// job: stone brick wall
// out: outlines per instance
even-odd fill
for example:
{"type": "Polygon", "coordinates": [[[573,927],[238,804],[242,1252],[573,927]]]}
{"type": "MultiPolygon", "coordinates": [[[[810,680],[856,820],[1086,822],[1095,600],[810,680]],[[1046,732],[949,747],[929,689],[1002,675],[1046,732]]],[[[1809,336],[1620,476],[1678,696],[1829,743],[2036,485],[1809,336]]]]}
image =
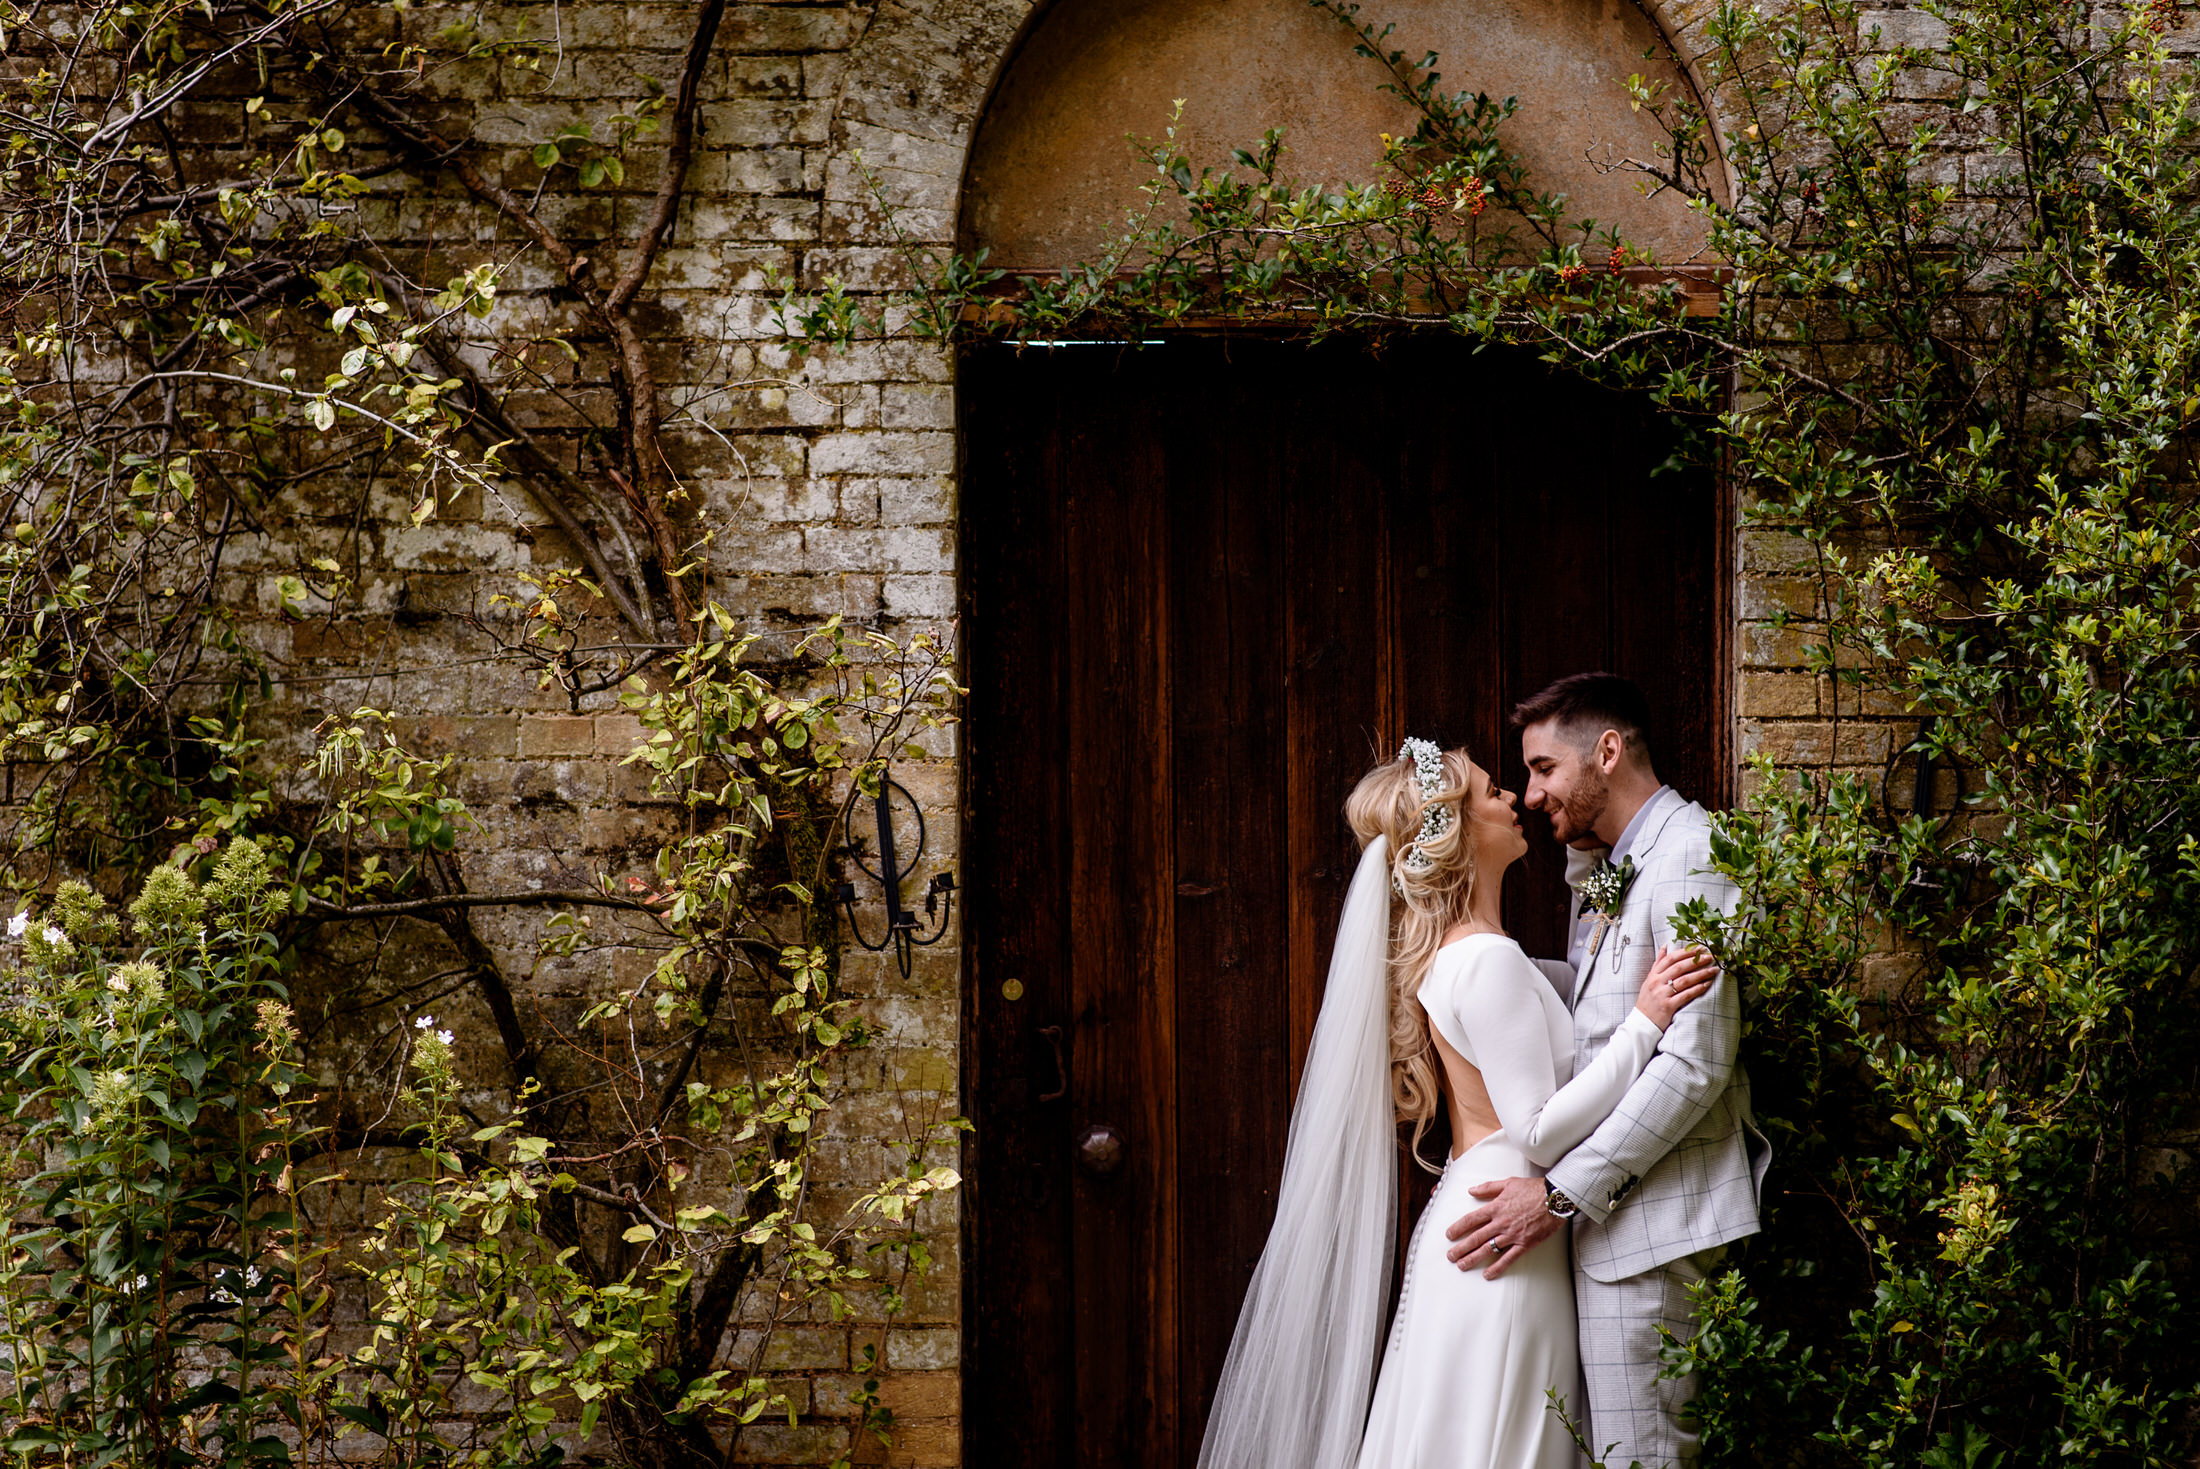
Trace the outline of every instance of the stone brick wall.
{"type": "MultiPolygon", "coordinates": [[[[891,268],[854,154],[906,197],[908,221],[937,234],[950,223],[958,159],[926,130],[947,99],[905,89],[906,131],[890,131],[848,104],[852,64],[865,40],[922,18],[843,4],[734,5],[728,12],[703,87],[702,134],[678,222],[643,294],[661,388],[686,410],[667,438],[712,567],[709,594],[766,636],[764,656],[832,614],[897,633],[946,622],[955,612],[952,373],[940,353],[891,342],[795,362],[770,324],[767,271],[813,283],[829,273],[866,283],[891,268]]],[[[457,756],[456,786],[481,824],[461,834],[457,856],[474,891],[573,888],[648,876],[649,856],[680,827],[680,809],[649,797],[644,773],[621,764],[641,731],[608,690],[573,704],[520,667],[492,660],[493,595],[518,592],[520,572],[574,562],[573,548],[515,485],[503,499],[464,494],[414,529],[393,494],[354,480],[307,499],[233,560],[230,599],[258,611],[248,635],[282,675],[267,724],[280,765],[304,762],[316,724],[365,704],[385,710],[416,753],[457,756]],[[301,623],[276,616],[272,578],[319,554],[336,557],[357,585],[301,623]]],[[[959,1220],[953,1204],[925,1211],[934,1267],[890,1320],[875,1291],[856,1293],[844,1321],[821,1313],[773,1334],[762,1363],[788,1389],[798,1422],[767,1418],[742,1430],[740,1464],[959,1463],[959,1220]],[[897,1419],[890,1452],[857,1434],[855,1400],[868,1350],[876,1352],[880,1401],[897,1419]]],[[[485,145],[484,170],[525,191],[541,179],[527,155],[560,128],[626,110],[678,75],[695,5],[591,3],[361,8],[347,24],[361,54],[434,36],[453,24],[558,43],[539,68],[473,61],[433,79],[435,127],[485,145]]],[[[851,1071],[819,1158],[821,1218],[894,1163],[890,1145],[958,1111],[958,959],[953,932],[904,979],[888,961],[851,951],[842,976],[882,1035],[851,1071]]],[[[512,417],[586,473],[582,436],[613,421],[604,349],[534,255],[506,273],[499,312],[474,330],[484,369],[495,346],[531,332],[570,336],[581,360],[510,396],[512,417]]],[[[428,279],[520,253],[515,233],[450,179],[403,170],[374,179],[355,222],[428,279]]],[[[612,941],[565,960],[543,954],[542,914],[515,908],[476,925],[544,1020],[557,1023],[649,971],[650,953],[612,941]]],[[[426,982],[454,961],[429,925],[402,921],[381,932],[331,935],[301,1009],[338,1001],[358,985],[426,982]]],[[[633,154],[624,187],[582,191],[553,179],[542,214],[578,250],[631,241],[663,151],[646,143],[633,154]]],[[[955,866],[960,809],[953,739],[896,772],[925,808],[928,868],[955,866]]],[[[431,1003],[458,1035],[458,1065],[491,1089],[505,1079],[504,1054],[486,1010],[461,989],[431,1003]]],[[[393,1079],[377,1036],[335,1029],[316,1052],[331,1092],[366,1096],[393,1079]]],[[[192,120],[199,139],[220,149],[254,136],[243,90],[192,120]]],[[[763,1320],[740,1320],[725,1343],[738,1360],[756,1348],[763,1320]]],[[[951,105],[972,108],[990,63],[978,61],[951,105]]],[[[734,1057],[705,1053],[705,1078],[729,1079],[734,1057]]],[[[362,162],[384,158],[370,129],[351,143],[362,162]]],[[[313,799],[302,779],[284,794],[313,799]]]]}

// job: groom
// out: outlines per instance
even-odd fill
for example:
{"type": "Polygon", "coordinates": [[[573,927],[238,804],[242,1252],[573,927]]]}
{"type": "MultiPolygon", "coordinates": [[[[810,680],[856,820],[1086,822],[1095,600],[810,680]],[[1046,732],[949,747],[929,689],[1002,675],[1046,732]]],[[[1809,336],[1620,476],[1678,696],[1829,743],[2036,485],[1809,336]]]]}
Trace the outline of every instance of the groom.
{"type": "MultiPolygon", "coordinates": [[[[1692,1378],[1660,1378],[1661,1327],[1685,1341],[1696,1331],[1688,1288],[1718,1268],[1728,1243],[1758,1231],[1758,1189],[1769,1150],[1750,1118],[1747,1077],[1735,1065],[1742,1010],[1736,982],[1722,973],[1708,993],[1677,1014],[1652,1060],[1595,1132],[1538,1179],[1518,1178],[1476,1185],[1471,1193],[1486,1203],[1449,1226],[1451,1261],[1494,1277],[1571,1221],[1588,1444],[1614,1468],[1685,1469],[1697,1459],[1697,1433],[1683,1415],[1696,1387],[1692,1378]]],[[[1725,913],[1739,898],[1731,881],[1710,872],[1709,825],[1705,810],[1658,781],[1644,737],[1648,703],[1633,682],[1602,672],[1561,679],[1512,711],[1529,773],[1525,805],[1548,815],[1557,838],[1570,846],[1568,880],[1574,891],[1569,959],[1578,978],[1572,995],[1576,1071],[1598,1053],[1627,1015],[1658,948],[1674,942],[1675,911],[1694,897],[1725,913]]]]}

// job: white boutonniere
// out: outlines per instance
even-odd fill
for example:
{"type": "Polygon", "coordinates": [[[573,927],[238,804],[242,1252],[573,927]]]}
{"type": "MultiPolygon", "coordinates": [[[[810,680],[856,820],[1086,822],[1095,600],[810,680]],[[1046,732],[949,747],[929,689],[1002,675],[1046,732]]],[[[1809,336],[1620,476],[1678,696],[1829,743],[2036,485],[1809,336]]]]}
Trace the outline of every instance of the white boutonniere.
{"type": "Polygon", "coordinates": [[[1626,896],[1637,872],[1631,854],[1616,866],[1602,858],[1598,859],[1595,868],[1583,878],[1577,889],[1584,914],[1595,913],[1597,924],[1587,949],[1587,961],[1593,964],[1607,930],[1621,916],[1626,896]]]}

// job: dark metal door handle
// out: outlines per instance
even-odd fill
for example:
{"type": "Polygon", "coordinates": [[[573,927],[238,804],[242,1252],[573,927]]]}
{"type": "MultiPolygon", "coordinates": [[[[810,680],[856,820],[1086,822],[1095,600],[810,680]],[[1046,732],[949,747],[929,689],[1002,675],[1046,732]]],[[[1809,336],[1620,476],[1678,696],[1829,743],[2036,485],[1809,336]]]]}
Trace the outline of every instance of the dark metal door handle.
{"type": "Polygon", "coordinates": [[[1077,1147],[1079,1164],[1090,1174],[1104,1177],[1117,1171],[1123,1163],[1126,1145],[1123,1136],[1114,1128],[1105,1124],[1088,1125],[1078,1136],[1077,1147]]]}
{"type": "Polygon", "coordinates": [[[1059,1026],[1044,1026],[1039,1028],[1039,1033],[1047,1037],[1051,1045],[1057,1076],[1057,1087],[1053,1090],[1039,1095],[1036,1100],[1041,1103],[1056,1101],[1066,1096],[1068,1081],[1063,1049],[1063,1028],[1059,1026]]]}

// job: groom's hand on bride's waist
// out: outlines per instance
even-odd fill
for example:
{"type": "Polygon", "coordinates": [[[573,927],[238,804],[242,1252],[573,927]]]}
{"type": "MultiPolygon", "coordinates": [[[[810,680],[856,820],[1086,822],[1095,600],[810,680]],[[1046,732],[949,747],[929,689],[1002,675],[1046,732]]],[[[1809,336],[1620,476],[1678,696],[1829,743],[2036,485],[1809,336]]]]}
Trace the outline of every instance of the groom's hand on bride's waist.
{"type": "Polygon", "coordinates": [[[1517,1177],[1474,1184],[1468,1192],[1484,1206],[1462,1216],[1446,1229],[1449,1260],[1462,1271],[1482,1269],[1487,1279],[1496,1279],[1527,1251],[1558,1231],[1563,1221],[1549,1212],[1547,1186],[1539,1179],[1517,1177]]]}

